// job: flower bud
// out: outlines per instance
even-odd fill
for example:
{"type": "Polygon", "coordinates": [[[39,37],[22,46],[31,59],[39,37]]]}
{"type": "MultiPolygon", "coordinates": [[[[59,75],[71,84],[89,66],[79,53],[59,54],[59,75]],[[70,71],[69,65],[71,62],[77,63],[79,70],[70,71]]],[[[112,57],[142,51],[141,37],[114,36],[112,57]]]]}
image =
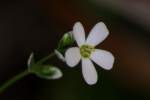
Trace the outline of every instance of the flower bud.
{"type": "Polygon", "coordinates": [[[73,37],[72,31],[65,33],[58,44],[58,48],[57,49],[60,53],[64,53],[67,48],[73,45],[74,41],[75,41],[73,37]]]}

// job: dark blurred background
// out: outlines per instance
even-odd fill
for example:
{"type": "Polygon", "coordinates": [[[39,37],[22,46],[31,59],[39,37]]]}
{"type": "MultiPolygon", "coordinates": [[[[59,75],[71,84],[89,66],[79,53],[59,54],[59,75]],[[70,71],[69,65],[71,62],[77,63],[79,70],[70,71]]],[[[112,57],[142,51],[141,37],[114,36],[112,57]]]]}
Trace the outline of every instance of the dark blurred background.
{"type": "Polygon", "coordinates": [[[0,84],[2,84],[7,80],[26,69],[26,65],[27,59],[29,55],[32,51],[34,52],[37,60],[44,56],[48,55],[55,48],[58,41],[65,32],[72,30],[73,24],[77,21],[81,21],[85,27],[87,35],[89,31],[97,22],[102,21],[106,24],[110,32],[109,37],[98,47],[110,51],[114,54],[116,60],[113,69],[110,71],[106,71],[96,66],[98,72],[99,78],[98,83],[93,86],[88,86],[84,81],[82,77],[80,65],[72,69],[68,67],[60,61],[55,59],[51,62],[59,67],[63,71],[64,75],[61,79],[57,80],[47,80],[41,79],[33,75],[30,75],[21,80],[17,82],[0,95],[0,100],[11,100],[9,99],[18,100],[87,100],[134,100],[132,99],[141,100],[150,100],[150,0],[1,0],[0,3],[0,84]]]}

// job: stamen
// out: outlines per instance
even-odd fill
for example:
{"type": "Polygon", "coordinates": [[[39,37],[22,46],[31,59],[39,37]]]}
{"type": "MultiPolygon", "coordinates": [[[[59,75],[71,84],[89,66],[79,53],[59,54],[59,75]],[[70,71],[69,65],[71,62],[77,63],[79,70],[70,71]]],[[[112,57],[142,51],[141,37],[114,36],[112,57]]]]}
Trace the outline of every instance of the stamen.
{"type": "Polygon", "coordinates": [[[95,50],[93,46],[87,45],[82,45],[80,48],[80,53],[83,58],[89,58],[92,52],[95,50]]]}

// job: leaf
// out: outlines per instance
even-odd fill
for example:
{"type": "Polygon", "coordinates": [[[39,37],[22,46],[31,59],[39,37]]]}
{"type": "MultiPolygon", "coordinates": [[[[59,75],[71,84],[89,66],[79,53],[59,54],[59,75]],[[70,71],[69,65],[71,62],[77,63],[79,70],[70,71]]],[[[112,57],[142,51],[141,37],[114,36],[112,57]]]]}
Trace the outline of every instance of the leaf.
{"type": "Polygon", "coordinates": [[[35,74],[39,77],[46,79],[58,79],[62,77],[62,73],[60,69],[54,66],[50,65],[34,65],[34,66],[31,71],[31,72],[35,74]]]}
{"type": "Polygon", "coordinates": [[[32,52],[29,57],[27,61],[27,66],[30,67],[35,64],[34,55],[34,53],[32,52]]]}
{"type": "Polygon", "coordinates": [[[64,58],[63,54],[61,54],[58,50],[54,50],[54,51],[56,55],[61,61],[65,62],[65,56],[64,58]]]}

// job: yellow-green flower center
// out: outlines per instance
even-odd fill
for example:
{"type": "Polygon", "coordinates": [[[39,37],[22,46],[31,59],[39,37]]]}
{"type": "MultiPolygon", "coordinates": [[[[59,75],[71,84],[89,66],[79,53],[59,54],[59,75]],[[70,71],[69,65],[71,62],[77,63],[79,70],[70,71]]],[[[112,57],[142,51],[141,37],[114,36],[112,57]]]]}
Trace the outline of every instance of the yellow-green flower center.
{"type": "Polygon", "coordinates": [[[92,52],[95,50],[93,46],[87,45],[82,45],[80,48],[80,53],[83,58],[89,58],[92,52]]]}

